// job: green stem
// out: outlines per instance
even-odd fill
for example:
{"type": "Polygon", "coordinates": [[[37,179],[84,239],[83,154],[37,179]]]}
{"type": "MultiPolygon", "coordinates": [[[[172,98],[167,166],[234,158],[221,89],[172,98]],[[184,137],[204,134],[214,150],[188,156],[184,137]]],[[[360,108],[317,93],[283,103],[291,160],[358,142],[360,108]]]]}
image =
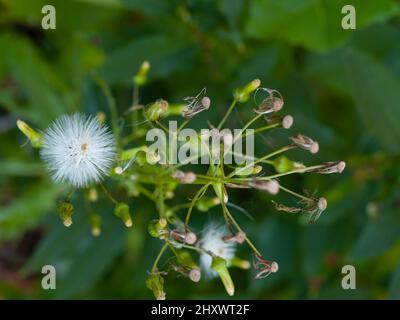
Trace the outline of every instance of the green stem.
{"type": "Polygon", "coordinates": [[[226,121],[233,109],[238,101],[237,97],[236,99],[235,97],[229,108],[227,112],[224,116],[220,123],[219,124],[217,128],[219,131],[223,125],[226,121]]]}
{"type": "Polygon", "coordinates": [[[116,200],[115,199],[111,194],[106,188],[103,184],[104,183],[99,182],[101,183],[99,183],[103,191],[106,195],[114,204],[118,204],[118,201],[116,200]]]}
{"type": "Polygon", "coordinates": [[[156,273],[157,271],[157,266],[160,259],[168,246],[168,242],[166,242],[161,249],[154,262],[152,269],[152,273],[156,273]]]}
{"type": "Polygon", "coordinates": [[[188,226],[191,215],[193,209],[195,204],[200,197],[204,194],[210,185],[212,183],[207,183],[209,184],[205,184],[202,188],[201,187],[195,195],[188,210],[185,220],[185,224],[186,228],[188,226]]]}
{"type": "MultiPolygon", "coordinates": [[[[245,234],[239,225],[230,213],[224,202],[222,200],[221,204],[223,208],[223,210],[229,218],[239,232],[241,232],[245,234]]],[[[247,236],[246,234],[246,241],[250,247],[258,256],[262,256],[258,249],[255,246],[247,236]]]]}

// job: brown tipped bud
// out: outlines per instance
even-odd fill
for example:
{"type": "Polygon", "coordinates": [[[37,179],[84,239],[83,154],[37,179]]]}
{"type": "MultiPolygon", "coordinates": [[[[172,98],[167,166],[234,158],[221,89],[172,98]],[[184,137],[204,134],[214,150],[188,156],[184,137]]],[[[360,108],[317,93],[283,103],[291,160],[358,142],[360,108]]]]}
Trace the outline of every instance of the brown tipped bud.
{"type": "Polygon", "coordinates": [[[291,115],[287,115],[283,117],[282,122],[282,126],[284,129],[288,129],[292,127],[294,120],[292,116],[291,115]]]}
{"type": "Polygon", "coordinates": [[[196,179],[197,178],[196,174],[190,171],[189,172],[185,172],[178,170],[179,171],[175,171],[172,175],[172,177],[184,184],[189,184],[193,183],[196,179]]]}
{"type": "Polygon", "coordinates": [[[121,175],[123,172],[123,168],[119,166],[115,168],[114,171],[117,175],[121,175]]]}
{"type": "Polygon", "coordinates": [[[278,272],[279,268],[279,266],[277,262],[273,261],[271,264],[270,268],[271,272],[271,273],[275,273],[278,272]]]}
{"type": "Polygon", "coordinates": [[[254,264],[255,269],[259,271],[256,276],[256,279],[261,279],[266,277],[272,273],[274,273],[278,272],[279,268],[279,266],[277,262],[273,261],[271,262],[267,260],[260,256],[256,255],[256,260],[254,264]]]}
{"type": "Polygon", "coordinates": [[[292,140],[294,144],[301,148],[310,152],[314,154],[318,152],[319,150],[319,143],[306,136],[300,134],[295,137],[291,137],[290,139],[292,140]]]}
{"type": "Polygon", "coordinates": [[[320,197],[322,198],[319,198],[318,203],[318,208],[320,211],[324,211],[327,207],[327,201],[324,197],[320,197]]]}
{"type": "Polygon", "coordinates": [[[311,144],[310,149],[309,149],[312,154],[318,153],[319,149],[319,145],[318,142],[315,142],[311,144]]]}
{"type": "Polygon", "coordinates": [[[176,240],[192,245],[196,243],[197,239],[197,237],[195,233],[188,231],[188,232],[177,230],[174,230],[170,231],[170,237],[176,240]]]}
{"type": "Polygon", "coordinates": [[[186,243],[191,245],[195,243],[196,243],[197,239],[197,238],[196,234],[192,233],[193,232],[188,232],[185,236],[185,241],[186,243]]]}
{"type": "Polygon", "coordinates": [[[273,195],[276,195],[279,191],[280,188],[279,183],[277,180],[258,180],[254,179],[253,181],[249,183],[250,186],[260,190],[265,191],[273,195]]]}
{"type": "Polygon", "coordinates": [[[206,96],[202,98],[201,102],[202,106],[206,109],[209,109],[211,102],[210,98],[206,96]]]}
{"type": "Polygon", "coordinates": [[[322,174],[341,173],[345,170],[346,164],[344,161],[339,161],[337,162],[327,162],[323,164],[324,167],[318,169],[315,171],[322,174]]]}
{"type": "Polygon", "coordinates": [[[284,102],[283,98],[279,91],[273,89],[263,88],[259,88],[262,90],[267,92],[268,93],[268,97],[263,100],[262,101],[259,106],[257,110],[256,108],[254,111],[259,114],[264,114],[275,113],[279,111],[283,108],[284,102]]]}
{"type": "Polygon", "coordinates": [[[221,132],[221,137],[220,137],[225,146],[230,146],[232,145],[234,140],[233,136],[231,132],[221,132]]]}
{"type": "Polygon", "coordinates": [[[194,282],[199,282],[201,278],[201,272],[198,268],[194,268],[190,270],[188,274],[189,279],[194,282]]]}
{"type": "Polygon", "coordinates": [[[239,232],[235,235],[222,237],[225,242],[236,243],[242,244],[246,239],[246,234],[243,232],[239,232]]]}
{"type": "Polygon", "coordinates": [[[189,119],[201,112],[205,110],[208,110],[211,104],[211,99],[205,95],[202,99],[198,98],[204,93],[205,93],[205,88],[195,97],[188,97],[184,99],[184,100],[188,102],[186,106],[182,109],[182,116],[187,119],[189,119]]]}

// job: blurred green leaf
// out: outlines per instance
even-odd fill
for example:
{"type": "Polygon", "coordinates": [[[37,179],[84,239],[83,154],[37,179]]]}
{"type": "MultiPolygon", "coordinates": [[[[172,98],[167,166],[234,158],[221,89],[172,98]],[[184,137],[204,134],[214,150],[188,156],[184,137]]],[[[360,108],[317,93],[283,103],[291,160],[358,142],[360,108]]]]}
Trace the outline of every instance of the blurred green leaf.
{"type": "Polygon", "coordinates": [[[49,185],[48,183],[41,183],[26,189],[23,195],[15,199],[8,205],[0,209],[0,240],[8,239],[38,224],[43,217],[55,207],[57,197],[61,190],[60,186],[49,185]]]}
{"type": "Polygon", "coordinates": [[[123,227],[121,227],[120,221],[112,216],[112,210],[108,215],[104,216],[104,222],[101,235],[98,237],[93,237],[90,232],[90,227],[88,223],[88,218],[82,210],[74,215],[74,221],[71,227],[65,228],[58,218],[52,220],[51,228],[49,232],[39,245],[31,259],[25,267],[23,271],[27,273],[40,271],[43,265],[49,264],[55,266],[57,273],[57,290],[47,294],[52,298],[65,298],[81,294],[88,290],[100,276],[104,274],[122,249],[123,239],[123,227]]]}
{"type": "Polygon", "coordinates": [[[399,213],[389,207],[381,210],[376,218],[370,218],[370,219],[363,229],[359,238],[356,242],[352,251],[350,254],[351,261],[361,261],[370,259],[384,253],[387,250],[399,240],[400,220],[399,213]]]}
{"type": "Polygon", "coordinates": [[[394,299],[399,300],[400,298],[400,263],[392,276],[392,277],[389,290],[389,299],[394,299]]]}
{"type": "MultiPolygon", "coordinates": [[[[352,30],[342,30],[341,21],[344,15],[341,13],[342,7],[348,4],[348,1],[343,0],[335,1],[324,0],[320,1],[306,0],[277,1],[271,0],[255,0],[251,2],[250,11],[250,15],[246,31],[248,35],[259,39],[282,38],[293,44],[302,45],[308,48],[321,51],[329,49],[343,42],[352,34],[352,30]]],[[[356,14],[357,28],[360,28],[376,21],[382,21],[392,16],[397,12],[397,7],[395,2],[390,0],[377,1],[371,0],[355,0],[351,3],[356,9],[356,14]]]]}

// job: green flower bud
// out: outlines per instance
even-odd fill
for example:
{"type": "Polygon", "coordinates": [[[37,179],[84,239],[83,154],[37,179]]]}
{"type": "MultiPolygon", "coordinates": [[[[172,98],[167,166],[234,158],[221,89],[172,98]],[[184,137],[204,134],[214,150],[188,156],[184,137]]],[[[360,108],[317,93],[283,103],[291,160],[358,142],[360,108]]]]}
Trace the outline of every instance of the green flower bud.
{"type": "Polygon", "coordinates": [[[259,79],[255,79],[244,87],[236,90],[234,95],[236,99],[238,99],[239,102],[245,102],[249,100],[250,96],[250,94],[256,90],[260,85],[261,83],[259,79]]]}
{"type": "Polygon", "coordinates": [[[285,156],[280,156],[275,160],[273,165],[274,165],[275,170],[279,173],[282,173],[290,171],[295,169],[295,163],[289,159],[285,156]]]}
{"type": "Polygon", "coordinates": [[[116,216],[117,216],[122,220],[126,227],[132,227],[133,224],[129,210],[129,206],[125,203],[118,203],[115,208],[114,212],[116,216]]]}
{"type": "Polygon", "coordinates": [[[217,197],[207,197],[203,196],[198,202],[197,200],[196,207],[197,209],[202,212],[206,212],[210,210],[209,209],[219,204],[220,202],[219,198],[217,197]]]}
{"type": "Polygon", "coordinates": [[[34,148],[40,148],[43,146],[42,135],[33,129],[26,123],[24,121],[18,120],[17,122],[17,126],[22,133],[28,138],[31,144],[34,148]]]}
{"type": "Polygon", "coordinates": [[[91,225],[91,229],[92,235],[96,237],[100,235],[101,233],[101,216],[95,213],[91,213],[89,217],[89,220],[91,225]]]}
{"type": "Polygon", "coordinates": [[[161,275],[157,273],[152,273],[154,274],[150,274],[146,281],[146,284],[148,288],[152,291],[154,295],[157,300],[165,300],[166,296],[166,295],[163,288],[164,284],[164,279],[161,275]]]}
{"type": "Polygon", "coordinates": [[[235,257],[230,261],[231,266],[237,267],[245,270],[249,269],[251,266],[250,262],[247,260],[245,260],[235,257]]]}
{"type": "Polygon", "coordinates": [[[151,236],[156,238],[160,238],[167,226],[167,220],[164,218],[160,218],[162,219],[155,219],[151,221],[150,222],[148,225],[148,231],[151,236]]]}
{"type": "Polygon", "coordinates": [[[156,121],[160,119],[162,115],[164,115],[166,111],[168,108],[168,102],[162,99],[160,99],[146,107],[144,113],[146,118],[150,121],[156,121]]]}
{"type": "Polygon", "coordinates": [[[227,267],[226,261],[222,258],[217,256],[213,256],[211,267],[211,268],[217,272],[228,294],[228,295],[233,296],[235,291],[233,282],[227,267]]]}
{"type": "Polygon", "coordinates": [[[236,168],[234,171],[235,173],[235,175],[242,176],[247,176],[257,174],[262,171],[262,166],[256,165],[244,165],[246,166],[236,168]]]}
{"type": "Polygon", "coordinates": [[[144,61],[141,65],[137,73],[134,77],[133,80],[135,85],[136,84],[138,86],[143,86],[147,81],[147,75],[150,69],[150,64],[148,61],[144,61]]]}
{"type": "Polygon", "coordinates": [[[59,215],[64,225],[64,226],[68,227],[72,225],[72,216],[74,212],[74,206],[68,201],[62,201],[64,202],[60,202],[57,208],[59,215]]]}

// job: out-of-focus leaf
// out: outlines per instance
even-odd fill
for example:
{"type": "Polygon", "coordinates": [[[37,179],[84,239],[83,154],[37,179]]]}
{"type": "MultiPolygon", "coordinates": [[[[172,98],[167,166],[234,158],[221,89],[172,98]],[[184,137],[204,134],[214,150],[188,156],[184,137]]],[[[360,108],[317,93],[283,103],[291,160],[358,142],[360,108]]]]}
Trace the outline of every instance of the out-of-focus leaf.
{"type": "Polygon", "coordinates": [[[397,123],[400,118],[400,110],[399,106],[400,96],[400,81],[394,74],[383,65],[375,61],[367,55],[361,52],[349,51],[347,57],[348,74],[352,88],[353,96],[359,111],[367,127],[386,150],[394,152],[400,151],[400,127],[397,123]]]}
{"type": "Polygon", "coordinates": [[[400,239],[399,235],[400,225],[400,216],[398,212],[390,208],[380,211],[376,218],[372,218],[365,226],[350,255],[350,258],[355,261],[363,261],[377,256],[384,253],[387,250],[400,239]]]}
{"type": "MultiPolygon", "coordinates": [[[[350,3],[344,0],[332,1],[295,0],[289,1],[259,0],[255,0],[251,2],[250,11],[250,15],[247,27],[247,31],[248,35],[260,39],[279,38],[283,38],[294,44],[299,44],[311,49],[320,50],[325,50],[333,47],[339,44],[345,40],[352,34],[352,30],[344,30],[340,24],[344,15],[341,13],[342,7],[350,3]]],[[[357,29],[377,21],[381,21],[387,19],[397,12],[396,2],[389,0],[376,1],[372,0],[356,0],[351,3],[356,9],[356,17],[357,29]]]]}
{"type": "Polygon", "coordinates": [[[136,39],[123,47],[116,50],[109,55],[104,66],[100,72],[102,77],[108,82],[112,83],[119,82],[130,83],[138,67],[144,60],[148,60],[151,64],[151,71],[148,78],[152,79],[166,76],[174,71],[187,69],[192,63],[193,55],[196,51],[194,48],[164,35],[154,35],[147,37],[136,39]]]}
{"type": "Polygon", "coordinates": [[[42,266],[48,264],[52,265],[56,268],[57,276],[57,290],[47,294],[52,298],[66,298],[78,295],[83,293],[94,284],[94,283],[107,269],[121,250],[123,242],[123,228],[118,220],[112,216],[111,211],[104,217],[102,233],[99,237],[93,237],[90,232],[90,228],[88,224],[88,218],[82,209],[74,214],[74,218],[72,226],[68,228],[64,227],[58,218],[52,219],[51,227],[50,231],[42,241],[31,259],[24,269],[24,272],[36,272],[41,270],[42,266]]]}
{"type": "Polygon", "coordinates": [[[56,94],[65,88],[65,86],[55,72],[29,43],[26,39],[10,34],[0,34],[0,49],[4,55],[0,62],[0,70],[3,69],[8,80],[5,90],[1,92],[0,99],[0,103],[9,110],[37,124],[46,124],[59,114],[74,108],[70,103],[69,94],[63,95],[56,94]]]}
{"type": "Polygon", "coordinates": [[[35,226],[49,211],[55,207],[57,197],[62,187],[53,185],[51,186],[47,183],[41,183],[43,184],[38,184],[26,190],[22,196],[14,200],[7,206],[0,209],[0,240],[8,239],[19,233],[24,231],[31,227],[35,226]]]}
{"type": "Polygon", "coordinates": [[[351,96],[366,127],[372,135],[387,152],[397,153],[400,149],[400,128],[397,119],[400,119],[400,109],[397,102],[400,101],[400,81],[388,66],[374,59],[367,54],[357,49],[351,48],[345,48],[319,59],[316,69],[310,69],[314,76],[321,77],[326,84],[333,87],[341,92],[351,96]]]}
{"type": "Polygon", "coordinates": [[[400,263],[392,277],[389,289],[389,298],[399,300],[400,298],[400,263]]]}
{"type": "Polygon", "coordinates": [[[31,161],[7,160],[0,160],[0,175],[15,176],[37,176],[43,174],[43,167],[40,163],[36,163],[31,161]]]}

